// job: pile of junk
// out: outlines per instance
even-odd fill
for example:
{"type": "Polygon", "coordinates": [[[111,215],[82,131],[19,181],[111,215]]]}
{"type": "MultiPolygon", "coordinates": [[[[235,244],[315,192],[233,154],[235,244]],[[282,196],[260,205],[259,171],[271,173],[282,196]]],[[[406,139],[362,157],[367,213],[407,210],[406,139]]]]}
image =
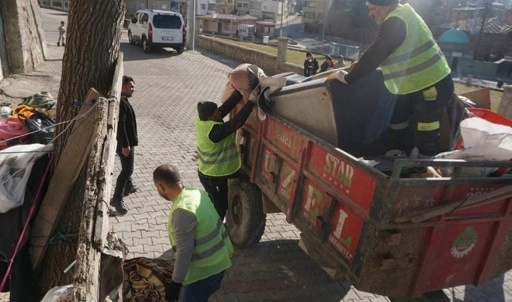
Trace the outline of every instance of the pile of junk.
{"type": "Polygon", "coordinates": [[[44,189],[47,185],[50,165],[50,158],[53,147],[52,142],[54,138],[56,100],[49,93],[43,91],[21,99],[20,103],[12,107],[6,103],[0,105],[0,218],[2,225],[0,229],[0,292],[15,292],[19,295],[11,295],[11,301],[26,301],[30,292],[26,290],[27,284],[21,277],[30,268],[29,251],[27,242],[30,227],[29,222],[34,215],[44,195],[44,189]]]}
{"type": "Polygon", "coordinates": [[[55,113],[55,108],[56,102],[52,96],[47,92],[43,91],[23,98],[21,102],[13,108],[4,103],[0,110],[0,150],[16,145],[37,143],[42,144],[48,144],[54,139],[55,113]]]}
{"type": "MultiPolygon", "coordinates": [[[[67,124],[78,118],[57,124],[54,119],[56,115],[56,101],[48,92],[40,92],[22,99],[20,103],[12,107],[7,104],[0,104],[0,220],[2,224],[0,228],[0,293],[9,292],[11,302],[52,301],[74,301],[73,295],[74,285],[56,286],[50,289],[45,293],[37,292],[38,272],[34,270],[32,256],[36,247],[33,242],[34,230],[34,221],[40,211],[50,183],[55,136],[55,127],[59,124],[67,124]]],[[[165,296],[165,285],[171,279],[174,266],[172,260],[139,257],[127,259],[128,249],[122,240],[113,232],[108,232],[106,245],[102,255],[102,275],[100,297],[100,301],[116,301],[121,294],[126,301],[163,301],[165,296]]],[[[50,240],[50,244],[63,239],[58,231],[50,240]]],[[[65,269],[64,273],[70,272],[77,260],[65,269]]]]}

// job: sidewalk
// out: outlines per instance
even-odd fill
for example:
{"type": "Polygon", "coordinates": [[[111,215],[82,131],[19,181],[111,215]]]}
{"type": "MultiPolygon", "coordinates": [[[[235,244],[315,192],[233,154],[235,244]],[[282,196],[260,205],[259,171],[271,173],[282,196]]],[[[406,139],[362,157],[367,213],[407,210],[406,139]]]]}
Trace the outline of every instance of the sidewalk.
{"type": "MultiPolygon", "coordinates": [[[[0,103],[7,103],[14,106],[21,102],[21,98],[43,91],[48,91],[56,99],[58,95],[58,91],[60,83],[62,67],[62,57],[64,53],[64,47],[58,47],[54,44],[47,44],[47,53],[45,62],[39,66],[38,66],[36,70],[27,74],[18,74],[8,75],[4,80],[0,81],[0,103]]],[[[46,34],[46,41],[56,41],[57,35],[47,31],[46,34]]]]}

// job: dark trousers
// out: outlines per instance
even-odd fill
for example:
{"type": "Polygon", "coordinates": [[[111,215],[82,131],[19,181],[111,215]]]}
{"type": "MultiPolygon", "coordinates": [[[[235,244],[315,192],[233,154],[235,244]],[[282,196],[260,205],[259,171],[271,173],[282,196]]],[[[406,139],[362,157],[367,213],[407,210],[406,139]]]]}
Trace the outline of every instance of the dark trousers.
{"type": "Polygon", "coordinates": [[[222,220],[223,220],[226,214],[228,207],[228,177],[207,177],[199,173],[199,179],[205,190],[208,194],[217,212],[222,220]]]}
{"type": "Polygon", "coordinates": [[[121,171],[117,179],[113,197],[116,199],[122,199],[125,187],[129,187],[133,185],[131,177],[133,173],[134,165],[134,157],[135,149],[132,145],[129,156],[125,156],[121,153],[121,149],[118,149],[117,154],[120,158],[121,164],[121,171]]]}
{"type": "Polygon", "coordinates": [[[224,271],[214,275],[187,285],[184,285],[181,294],[181,302],[208,302],[208,298],[220,289],[221,283],[224,276],[224,271]]]}
{"type": "Polygon", "coordinates": [[[418,148],[420,154],[431,156],[442,152],[440,142],[440,126],[447,105],[454,92],[454,87],[451,75],[450,74],[432,86],[420,91],[405,95],[398,96],[394,111],[391,120],[389,132],[389,142],[388,149],[399,149],[410,153],[414,146],[418,148]],[[412,128],[409,123],[412,117],[414,121],[412,128]]]}

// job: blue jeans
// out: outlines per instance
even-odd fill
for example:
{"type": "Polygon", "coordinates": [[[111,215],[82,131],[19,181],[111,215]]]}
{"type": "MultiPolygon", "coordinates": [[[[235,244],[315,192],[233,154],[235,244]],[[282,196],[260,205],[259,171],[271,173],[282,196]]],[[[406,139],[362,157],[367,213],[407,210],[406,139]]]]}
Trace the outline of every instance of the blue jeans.
{"type": "Polygon", "coordinates": [[[181,292],[180,302],[208,302],[208,298],[220,289],[221,282],[224,276],[224,271],[210,277],[203,279],[188,285],[184,285],[181,292]]]}

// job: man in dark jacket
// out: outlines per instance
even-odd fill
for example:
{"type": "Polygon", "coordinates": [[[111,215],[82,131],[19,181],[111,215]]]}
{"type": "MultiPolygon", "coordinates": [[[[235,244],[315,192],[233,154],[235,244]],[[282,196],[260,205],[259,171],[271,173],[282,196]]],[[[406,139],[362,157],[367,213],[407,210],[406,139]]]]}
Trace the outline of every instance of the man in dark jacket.
{"type": "Polygon", "coordinates": [[[319,68],[319,65],[317,60],[313,56],[310,52],[306,52],[306,59],[304,62],[304,76],[308,77],[316,74],[319,68]]]}
{"type": "Polygon", "coordinates": [[[133,184],[131,176],[133,172],[134,164],[134,147],[138,145],[137,126],[135,113],[131,105],[128,100],[133,94],[135,85],[134,79],[128,76],[123,76],[123,81],[121,93],[120,109],[119,116],[117,134],[117,143],[116,154],[120,157],[121,165],[121,171],[117,179],[113,197],[111,200],[110,205],[115,207],[116,211],[122,215],[126,214],[128,210],[123,200],[124,197],[137,191],[137,187],[133,184]]]}

